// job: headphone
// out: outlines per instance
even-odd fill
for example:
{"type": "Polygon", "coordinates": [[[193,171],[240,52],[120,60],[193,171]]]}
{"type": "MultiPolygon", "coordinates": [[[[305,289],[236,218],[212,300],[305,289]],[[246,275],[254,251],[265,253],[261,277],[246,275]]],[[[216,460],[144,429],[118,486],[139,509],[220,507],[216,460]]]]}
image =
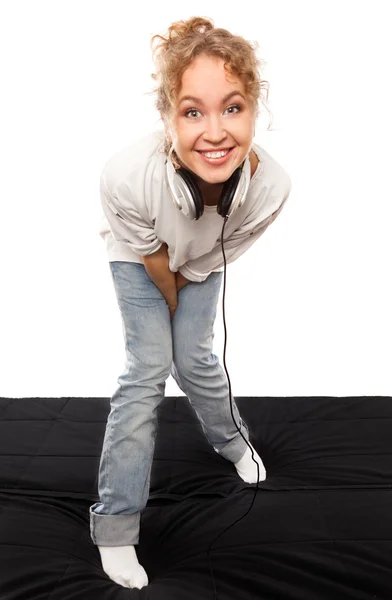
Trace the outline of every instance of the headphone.
{"type": "MultiPolygon", "coordinates": [[[[175,205],[184,215],[193,220],[197,220],[204,214],[204,201],[199,187],[195,179],[190,171],[184,168],[175,169],[170,159],[166,157],[166,166],[165,173],[167,186],[175,205]]],[[[251,177],[251,167],[248,155],[240,166],[238,167],[224,184],[220,196],[217,207],[217,212],[224,218],[228,218],[240,207],[244,204],[251,177]]]]}
{"type": "MultiPolygon", "coordinates": [[[[199,187],[194,177],[190,171],[184,168],[175,169],[169,157],[166,157],[165,170],[166,183],[175,206],[182,211],[184,215],[193,220],[197,220],[204,214],[204,201],[199,187]]],[[[225,293],[226,270],[226,261],[223,246],[223,234],[225,225],[229,217],[240,207],[244,204],[251,179],[251,166],[248,154],[243,162],[233,173],[223,186],[217,206],[217,211],[224,219],[221,238],[224,263],[224,291],[225,293]]],[[[253,449],[242,433],[234,418],[232,400],[230,379],[224,362],[229,384],[229,394],[232,419],[238,431],[251,450],[252,458],[257,467],[257,483],[251,506],[246,513],[217,536],[210,545],[207,553],[214,586],[214,600],[218,597],[216,592],[215,581],[209,554],[212,544],[224,533],[247,515],[253,505],[258,490],[259,476],[259,465],[254,458],[253,449]]],[[[225,320],[224,299],[223,295],[223,315],[225,320]]]]}

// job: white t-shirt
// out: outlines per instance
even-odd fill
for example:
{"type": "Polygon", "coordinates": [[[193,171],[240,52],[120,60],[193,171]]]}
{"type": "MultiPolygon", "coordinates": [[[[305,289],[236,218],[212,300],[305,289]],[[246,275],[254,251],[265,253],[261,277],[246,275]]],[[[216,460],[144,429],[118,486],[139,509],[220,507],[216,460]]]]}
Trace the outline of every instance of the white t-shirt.
{"type": "MultiPolygon", "coordinates": [[[[164,242],[168,245],[169,269],[173,272],[180,271],[183,276],[194,282],[204,281],[211,272],[224,270],[224,261],[220,237],[224,221],[222,216],[218,214],[216,206],[205,206],[203,215],[197,220],[192,220],[176,207],[166,186],[165,175],[164,131],[156,131],[117,152],[108,160],[102,171],[100,182],[101,205],[103,212],[99,234],[105,241],[109,261],[127,261],[143,263],[142,257],[156,252],[164,242]]],[[[262,234],[278,215],[291,191],[291,179],[284,169],[262,148],[255,143],[251,146],[260,161],[251,180],[244,204],[233,213],[226,222],[224,233],[224,250],[227,264],[231,263],[244,253],[262,234]]]]}

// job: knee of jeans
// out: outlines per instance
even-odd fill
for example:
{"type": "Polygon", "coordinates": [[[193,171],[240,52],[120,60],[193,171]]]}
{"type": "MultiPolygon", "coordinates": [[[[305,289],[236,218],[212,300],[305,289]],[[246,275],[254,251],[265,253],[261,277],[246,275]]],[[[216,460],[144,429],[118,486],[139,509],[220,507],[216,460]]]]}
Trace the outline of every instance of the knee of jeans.
{"type": "Polygon", "coordinates": [[[175,355],[174,360],[177,372],[181,376],[185,377],[199,372],[206,366],[208,366],[208,358],[202,359],[195,359],[188,356],[181,356],[175,355]]]}
{"type": "Polygon", "coordinates": [[[133,349],[132,353],[128,351],[127,355],[128,359],[126,369],[126,377],[136,377],[141,381],[151,381],[152,379],[157,382],[166,381],[171,373],[172,361],[172,351],[171,347],[167,349],[160,348],[159,352],[153,352],[150,348],[150,352],[137,352],[133,349]]]}
{"type": "Polygon", "coordinates": [[[155,376],[160,378],[163,380],[167,379],[171,373],[172,361],[172,353],[169,353],[162,356],[160,361],[156,362],[154,360],[154,366],[148,366],[148,372],[149,378],[155,372],[155,376]]]}

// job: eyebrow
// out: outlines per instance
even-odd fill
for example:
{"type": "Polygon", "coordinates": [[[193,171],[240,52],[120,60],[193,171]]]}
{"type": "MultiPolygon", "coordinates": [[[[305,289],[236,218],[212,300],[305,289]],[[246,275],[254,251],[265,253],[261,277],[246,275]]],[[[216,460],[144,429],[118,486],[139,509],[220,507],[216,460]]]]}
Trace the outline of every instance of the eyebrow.
{"type": "MultiPolygon", "coordinates": [[[[185,95],[179,100],[179,104],[186,100],[190,100],[195,102],[201,105],[205,104],[204,103],[202,99],[194,96],[189,95],[185,95]]],[[[240,95],[246,102],[246,98],[240,91],[236,91],[236,90],[229,93],[225,96],[223,98],[221,103],[223,104],[229,100],[231,98],[236,95],[240,95]]]]}

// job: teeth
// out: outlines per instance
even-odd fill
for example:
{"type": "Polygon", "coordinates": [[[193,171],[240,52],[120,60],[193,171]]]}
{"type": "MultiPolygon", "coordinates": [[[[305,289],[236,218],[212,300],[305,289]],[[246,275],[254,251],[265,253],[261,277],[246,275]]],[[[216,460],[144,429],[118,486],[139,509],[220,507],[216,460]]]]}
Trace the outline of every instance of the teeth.
{"type": "Polygon", "coordinates": [[[210,152],[206,153],[202,152],[203,155],[209,158],[219,158],[224,156],[230,151],[228,150],[224,151],[218,152],[210,152]]]}

